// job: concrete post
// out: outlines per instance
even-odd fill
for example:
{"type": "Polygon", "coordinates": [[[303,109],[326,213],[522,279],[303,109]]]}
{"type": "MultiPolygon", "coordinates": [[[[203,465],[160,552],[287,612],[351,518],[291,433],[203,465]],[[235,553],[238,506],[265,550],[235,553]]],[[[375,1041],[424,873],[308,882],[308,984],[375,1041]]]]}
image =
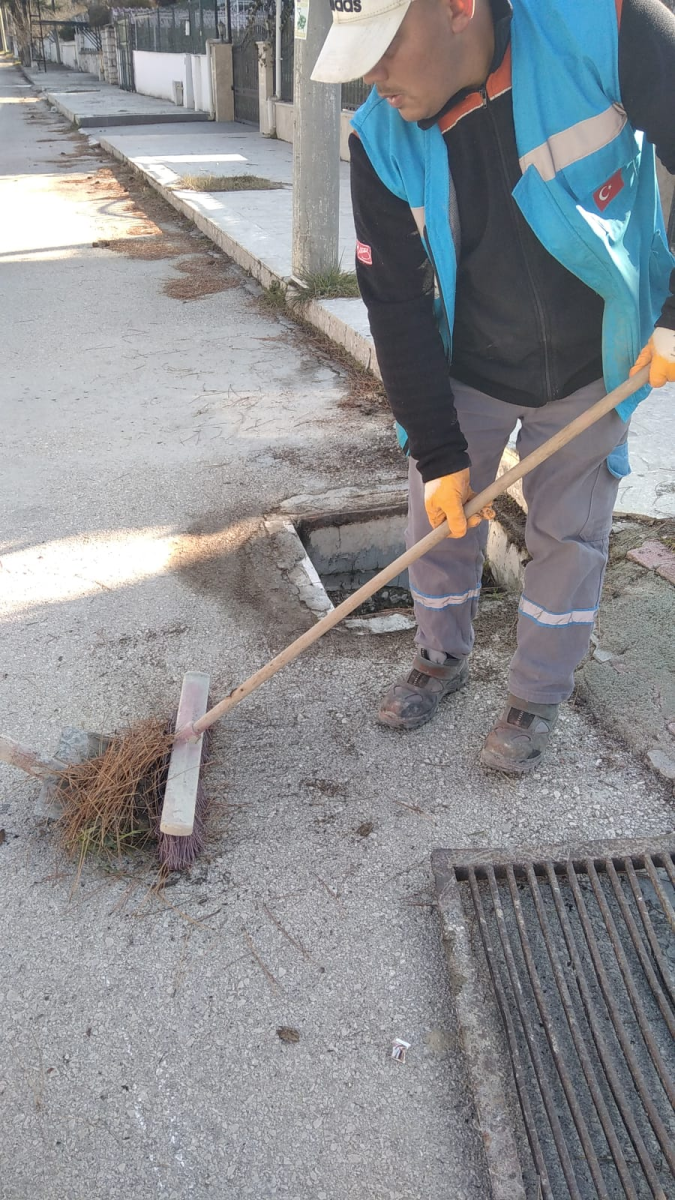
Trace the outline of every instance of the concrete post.
{"type": "Polygon", "coordinates": [[[338,267],[339,205],[339,155],[341,86],[312,82],[310,76],[331,24],[332,17],[330,5],[324,0],[310,0],[304,5],[296,4],[296,18],[299,12],[306,19],[302,24],[296,19],[294,54],[293,226],[292,235],[292,272],[297,279],[338,267]]]}
{"type": "Polygon", "coordinates": [[[232,44],[210,40],[207,43],[207,52],[209,56],[212,86],[211,90],[212,96],[213,115],[216,122],[234,122],[234,98],[233,81],[232,44]]]}
{"type": "Polygon", "coordinates": [[[195,110],[195,99],[192,69],[192,56],[186,53],[183,57],[184,90],[183,93],[183,107],[189,109],[195,110]]]}
{"type": "Polygon", "coordinates": [[[273,136],[276,131],[275,107],[273,98],[274,94],[274,73],[272,47],[270,43],[261,41],[256,43],[258,54],[259,123],[260,133],[264,136],[273,136]]]}
{"type": "Polygon", "coordinates": [[[119,81],[117,50],[117,40],[116,29],[114,25],[108,25],[101,29],[102,56],[103,66],[103,77],[106,82],[110,84],[118,85],[119,81]]]}

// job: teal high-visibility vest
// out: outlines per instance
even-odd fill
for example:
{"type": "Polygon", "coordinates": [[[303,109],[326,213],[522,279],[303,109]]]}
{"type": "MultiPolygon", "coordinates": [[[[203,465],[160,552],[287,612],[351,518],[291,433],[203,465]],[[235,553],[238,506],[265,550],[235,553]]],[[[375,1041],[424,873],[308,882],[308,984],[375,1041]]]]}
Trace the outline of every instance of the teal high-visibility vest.
{"type": "MultiPolygon", "coordinates": [[[[624,381],[659,317],[675,261],[668,248],[656,176],[654,147],[629,123],[621,103],[618,62],[618,14],[622,0],[514,0],[511,40],[514,123],[522,175],[512,194],[526,220],[547,251],[605,300],[602,343],[604,380],[608,391],[624,381]]],[[[457,260],[450,219],[453,189],[444,137],[437,124],[426,130],[406,121],[373,91],[351,121],[373,166],[387,188],[410,205],[435,268],[442,303],[436,303],[437,318],[447,353],[451,356],[456,286],[457,260]]],[[[608,459],[609,470],[619,476],[629,473],[627,446],[622,444],[608,459]]],[[[616,408],[625,422],[651,389],[645,388],[616,408]]]]}

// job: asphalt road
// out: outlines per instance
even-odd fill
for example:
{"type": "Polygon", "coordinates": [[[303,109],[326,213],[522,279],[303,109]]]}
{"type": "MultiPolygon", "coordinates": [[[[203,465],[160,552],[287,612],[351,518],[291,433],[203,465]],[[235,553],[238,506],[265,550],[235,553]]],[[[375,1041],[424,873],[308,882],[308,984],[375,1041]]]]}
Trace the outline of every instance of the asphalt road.
{"type": "MultiPolygon", "coordinates": [[[[473,685],[412,740],[378,728],[374,716],[378,695],[410,659],[409,634],[362,638],[338,631],[262,690],[217,730],[207,782],[218,816],[208,852],[191,873],[157,895],[148,869],[87,867],[79,877],[34,818],[35,781],[0,769],[0,909],[3,913],[0,980],[0,1091],[3,1115],[2,1200],[148,1200],[148,1196],[321,1200],[484,1200],[487,1191],[482,1152],[465,1079],[430,888],[429,853],[436,846],[494,846],[664,832],[673,826],[666,790],[624,748],[610,741],[573,707],[565,711],[551,762],[527,782],[507,781],[481,771],[476,754],[502,699],[515,605],[486,601],[479,627],[473,685]],[[404,1065],[390,1059],[395,1036],[412,1043],[404,1065]],[[283,1042],[276,1031],[284,1025],[298,1030],[299,1041],[283,1042]]],[[[31,93],[17,70],[0,66],[0,226],[4,463],[0,478],[1,712],[6,732],[51,751],[65,723],[106,731],[175,706],[183,671],[210,670],[215,696],[230,690],[309,623],[266,545],[260,518],[289,496],[352,483],[370,487],[401,474],[386,413],[367,416],[343,403],[348,381],[288,321],[260,308],[258,289],[149,194],[131,196],[103,162],[31,93]]]]}

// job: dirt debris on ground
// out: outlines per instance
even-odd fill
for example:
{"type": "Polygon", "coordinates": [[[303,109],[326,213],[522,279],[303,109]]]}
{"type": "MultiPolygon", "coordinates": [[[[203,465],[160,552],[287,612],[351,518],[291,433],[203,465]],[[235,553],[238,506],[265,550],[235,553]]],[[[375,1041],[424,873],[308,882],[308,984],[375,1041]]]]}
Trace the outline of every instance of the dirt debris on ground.
{"type": "Polygon", "coordinates": [[[376,412],[389,409],[384,385],[373,373],[367,370],[344,348],[338,345],[303,317],[301,306],[287,304],[283,290],[277,286],[266,289],[260,288],[258,302],[265,312],[271,311],[286,319],[287,329],[301,331],[302,341],[310,344],[314,350],[332,365],[337,364],[345,376],[348,386],[345,394],[340,402],[341,408],[350,409],[366,417],[376,412]]]}
{"type": "MultiPolygon", "coordinates": [[[[164,259],[181,259],[174,266],[185,278],[169,278],[163,284],[163,292],[173,299],[185,301],[197,299],[232,288],[240,282],[240,276],[231,272],[232,260],[203,236],[197,237],[183,219],[172,214],[163,201],[158,202],[155,193],[140,183],[133,173],[115,165],[111,167],[101,167],[89,174],[76,174],[62,177],[57,184],[58,189],[71,193],[83,194],[98,201],[126,200],[118,210],[130,218],[124,238],[98,239],[92,243],[92,248],[112,251],[138,260],[157,261],[164,259]]],[[[73,152],[76,159],[82,155],[82,148],[78,146],[73,152]]]]}
{"type": "Polygon", "coordinates": [[[162,289],[166,295],[178,300],[194,300],[238,286],[239,280],[227,271],[227,265],[213,255],[204,254],[181,260],[175,264],[175,269],[184,274],[186,278],[165,281],[162,289]]]}

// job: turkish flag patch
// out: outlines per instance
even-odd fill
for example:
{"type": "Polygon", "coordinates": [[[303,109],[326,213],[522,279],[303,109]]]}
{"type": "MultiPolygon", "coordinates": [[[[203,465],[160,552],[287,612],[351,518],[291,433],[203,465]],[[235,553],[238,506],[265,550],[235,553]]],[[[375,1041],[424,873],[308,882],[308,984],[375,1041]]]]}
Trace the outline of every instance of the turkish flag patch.
{"type": "Polygon", "coordinates": [[[371,247],[358,241],[357,240],[356,249],[356,256],[359,261],[364,264],[370,266],[372,265],[372,251],[371,247]]]}
{"type": "Polygon", "coordinates": [[[593,198],[599,210],[603,212],[611,202],[621,191],[625,186],[621,168],[615,174],[593,193],[593,198]]]}

